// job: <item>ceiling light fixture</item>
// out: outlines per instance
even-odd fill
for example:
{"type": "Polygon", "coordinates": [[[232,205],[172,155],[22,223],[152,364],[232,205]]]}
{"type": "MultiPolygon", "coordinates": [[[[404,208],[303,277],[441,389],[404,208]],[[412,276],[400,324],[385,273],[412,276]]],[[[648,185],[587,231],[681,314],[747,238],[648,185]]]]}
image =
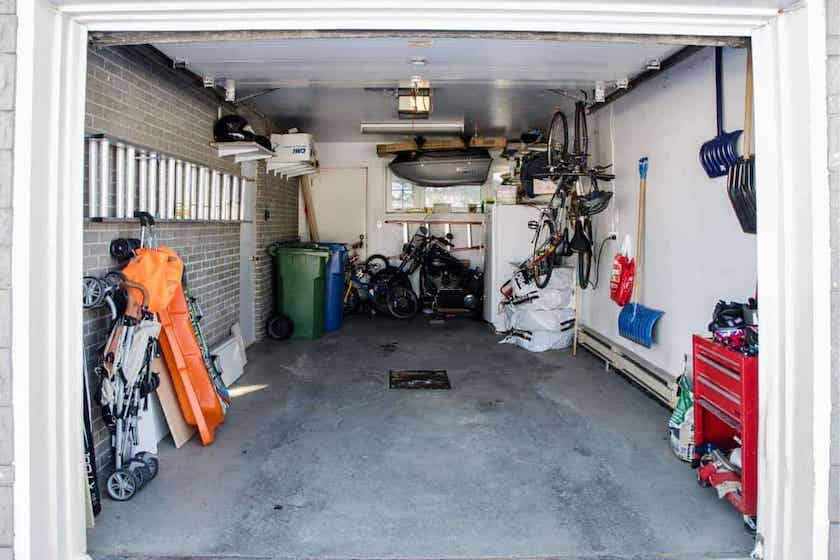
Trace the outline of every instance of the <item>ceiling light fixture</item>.
{"type": "Polygon", "coordinates": [[[363,134],[454,134],[458,135],[463,134],[465,129],[463,120],[454,120],[452,121],[415,121],[379,122],[361,123],[359,131],[363,134]]]}
{"type": "Polygon", "coordinates": [[[412,57],[409,62],[413,65],[416,66],[425,66],[428,62],[426,58],[419,56],[415,56],[417,57],[412,57]]]}
{"type": "Polygon", "coordinates": [[[430,83],[419,76],[412,76],[410,82],[400,82],[398,90],[398,117],[404,119],[424,119],[429,117],[431,110],[431,99],[432,93],[430,83]]]}

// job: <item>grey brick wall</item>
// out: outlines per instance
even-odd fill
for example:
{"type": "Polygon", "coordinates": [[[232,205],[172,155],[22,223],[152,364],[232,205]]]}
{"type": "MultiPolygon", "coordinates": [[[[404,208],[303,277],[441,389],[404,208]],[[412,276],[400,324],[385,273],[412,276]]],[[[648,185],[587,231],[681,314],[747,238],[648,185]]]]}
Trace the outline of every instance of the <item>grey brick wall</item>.
{"type": "Polygon", "coordinates": [[[834,560],[840,560],[840,0],[828,0],[826,4],[827,44],[827,59],[828,153],[831,212],[832,287],[832,393],[831,460],[829,510],[830,522],[829,557],[834,560]]]}
{"type": "MultiPolygon", "coordinates": [[[[211,346],[228,335],[230,326],[239,319],[239,224],[212,224],[208,223],[178,224],[166,223],[157,228],[159,242],[177,251],[184,261],[186,274],[191,293],[198,298],[204,315],[202,329],[211,346]]],[[[100,276],[115,268],[115,262],[110,258],[109,245],[111,240],[120,237],[138,237],[137,225],[124,223],[86,224],[84,235],[85,250],[84,267],[85,275],[100,276]]],[[[110,319],[108,310],[86,310],[84,323],[85,345],[89,365],[89,386],[94,389],[98,383],[92,367],[101,357],[101,350],[109,335],[110,319]]],[[[94,405],[93,429],[98,471],[103,476],[112,471],[109,432],[101,418],[98,406],[94,405]]]]}
{"type": "MultiPolygon", "coordinates": [[[[142,48],[121,47],[88,51],[85,124],[87,133],[101,133],[238,175],[241,169],[230,160],[218,158],[208,144],[219,106],[217,99],[182,73],[174,70],[154,53],[142,48]]],[[[228,335],[230,326],[239,319],[240,224],[210,223],[170,223],[158,224],[159,241],[173,248],[184,258],[187,279],[193,295],[197,296],[204,314],[202,325],[211,346],[228,335]]],[[[297,230],[297,191],[286,187],[285,182],[266,178],[263,165],[259,165],[261,179],[257,182],[258,218],[257,227],[258,245],[275,233],[297,230]],[[262,218],[266,207],[272,213],[268,221],[262,218]]],[[[137,223],[85,223],[84,227],[84,270],[87,275],[99,276],[116,267],[109,254],[109,245],[112,239],[120,237],[138,237],[137,223]]],[[[105,310],[85,312],[84,335],[89,364],[95,364],[108,335],[109,321],[105,310]]],[[[98,407],[94,406],[94,437],[100,474],[110,473],[111,465],[109,434],[99,415],[98,407]]],[[[244,114],[258,132],[270,133],[270,123],[245,110],[244,114]]],[[[257,283],[257,298],[265,299],[267,286],[257,283]]],[[[258,333],[262,331],[261,320],[256,327],[258,333]]],[[[91,387],[96,387],[96,380],[91,378],[91,387]]]]}
{"type": "Polygon", "coordinates": [[[0,559],[7,560],[12,559],[13,529],[13,501],[12,486],[14,477],[13,462],[12,385],[11,350],[12,335],[10,326],[12,313],[11,278],[12,206],[14,97],[15,93],[16,5],[14,0],[0,0],[0,83],[0,314],[4,319],[0,324],[0,559]]]}
{"type": "MultiPolygon", "coordinates": [[[[256,243],[259,252],[274,241],[292,240],[298,237],[298,200],[299,184],[297,179],[286,181],[266,172],[265,164],[257,165],[256,232],[256,243]],[[266,209],[269,213],[269,218],[265,219],[266,209]]],[[[265,325],[273,311],[271,261],[263,252],[255,267],[255,315],[257,322],[255,330],[257,341],[265,337],[265,325]]]]}

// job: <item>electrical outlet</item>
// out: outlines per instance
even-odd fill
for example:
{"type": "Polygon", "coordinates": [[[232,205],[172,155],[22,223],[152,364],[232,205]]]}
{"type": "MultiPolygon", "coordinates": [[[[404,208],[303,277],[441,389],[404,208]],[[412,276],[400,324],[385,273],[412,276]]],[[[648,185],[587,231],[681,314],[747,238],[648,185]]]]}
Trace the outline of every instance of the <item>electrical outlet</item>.
{"type": "Polygon", "coordinates": [[[607,236],[608,239],[616,240],[617,238],[617,232],[615,231],[611,231],[607,236]]]}

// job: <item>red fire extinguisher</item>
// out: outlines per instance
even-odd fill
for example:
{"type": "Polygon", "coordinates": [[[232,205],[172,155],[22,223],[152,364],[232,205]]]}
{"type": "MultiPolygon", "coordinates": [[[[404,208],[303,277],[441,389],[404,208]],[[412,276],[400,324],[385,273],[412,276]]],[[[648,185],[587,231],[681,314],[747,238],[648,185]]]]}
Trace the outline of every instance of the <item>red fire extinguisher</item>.
{"type": "Polygon", "coordinates": [[[633,286],[635,271],[635,260],[628,255],[629,240],[629,236],[626,236],[620,252],[615,255],[610,278],[610,296],[613,301],[622,307],[628,303],[631,297],[633,286]]]}

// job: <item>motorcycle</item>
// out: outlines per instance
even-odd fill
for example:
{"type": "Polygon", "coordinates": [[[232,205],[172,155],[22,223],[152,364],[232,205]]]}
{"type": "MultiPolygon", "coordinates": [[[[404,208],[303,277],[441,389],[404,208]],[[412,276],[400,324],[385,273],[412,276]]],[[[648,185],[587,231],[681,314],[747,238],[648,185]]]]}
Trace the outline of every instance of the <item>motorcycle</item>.
{"type": "Polygon", "coordinates": [[[375,301],[385,304],[392,315],[399,318],[408,318],[417,313],[418,303],[425,313],[445,315],[476,315],[480,312],[483,299],[483,272],[477,268],[471,268],[451,253],[450,248],[454,247],[452,233],[442,237],[431,235],[425,226],[421,226],[408,243],[404,245],[400,265],[381,270],[375,274],[372,280],[375,301]],[[410,276],[418,272],[419,295],[414,292],[410,276]]]}

